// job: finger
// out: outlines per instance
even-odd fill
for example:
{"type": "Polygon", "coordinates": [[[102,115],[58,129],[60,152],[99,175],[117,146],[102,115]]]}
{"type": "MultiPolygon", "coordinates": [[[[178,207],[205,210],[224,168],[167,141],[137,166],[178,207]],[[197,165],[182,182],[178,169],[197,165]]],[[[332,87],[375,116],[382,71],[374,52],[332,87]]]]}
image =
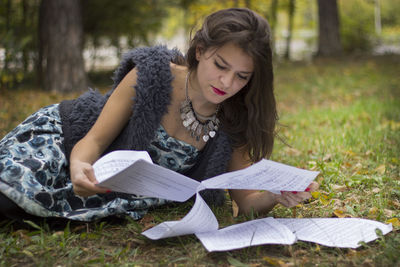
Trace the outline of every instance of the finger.
{"type": "Polygon", "coordinates": [[[106,193],[110,190],[109,189],[97,186],[90,181],[88,180],[86,176],[82,177],[78,177],[81,179],[77,179],[74,185],[74,192],[78,195],[86,197],[89,196],[99,193],[106,193]]]}
{"type": "Polygon", "coordinates": [[[296,194],[295,194],[292,192],[285,192],[283,195],[283,197],[287,199],[286,203],[291,207],[295,206],[303,202],[311,197],[311,194],[307,192],[296,192],[296,194]]]}
{"type": "Polygon", "coordinates": [[[98,183],[98,182],[95,177],[94,170],[92,166],[87,166],[89,167],[85,167],[84,172],[86,176],[89,180],[91,182],[94,184],[98,183]]]}
{"type": "Polygon", "coordinates": [[[111,190],[107,188],[96,185],[98,184],[98,182],[95,176],[94,170],[92,166],[90,166],[90,167],[86,169],[86,175],[89,180],[92,184],[90,185],[91,189],[92,192],[97,193],[107,193],[111,192],[111,190]]]}
{"type": "Polygon", "coordinates": [[[303,200],[301,192],[285,192],[283,195],[287,198],[293,201],[297,202],[301,202],[303,200]]]}
{"type": "Polygon", "coordinates": [[[311,193],[307,192],[299,192],[298,195],[299,199],[300,197],[300,202],[302,202],[306,200],[311,198],[312,197],[311,193]]]}
{"type": "Polygon", "coordinates": [[[285,206],[290,208],[295,206],[299,203],[298,199],[299,198],[294,196],[296,195],[290,192],[283,192],[281,196],[278,199],[279,203],[280,203],[285,206]]]}

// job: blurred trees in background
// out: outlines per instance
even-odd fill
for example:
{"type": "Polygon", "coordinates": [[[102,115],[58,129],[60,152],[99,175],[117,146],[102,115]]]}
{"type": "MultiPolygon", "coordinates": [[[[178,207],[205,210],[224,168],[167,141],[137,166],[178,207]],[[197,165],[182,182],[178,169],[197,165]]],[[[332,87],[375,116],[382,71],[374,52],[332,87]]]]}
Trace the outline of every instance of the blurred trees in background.
{"type": "Polygon", "coordinates": [[[82,17],[81,8],[79,0],[42,0],[39,12],[39,54],[38,67],[44,89],[50,91],[68,92],[76,90],[83,90],[87,88],[86,73],[84,67],[84,62],[82,53],[83,49],[83,38],[82,17]]]}
{"type": "Polygon", "coordinates": [[[322,56],[334,56],[342,53],[342,46],[340,38],[339,25],[339,17],[337,4],[337,0],[318,0],[318,15],[319,19],[318,44],[318,48],[317,55],[322,56]]]}
{"type": "Polygon", "coordinates": [[[249,7],[269,20],[272,32],[271,37],[278,59],[294,59],[316,55],[333,55],[342,51],[345,55],[349,53],[369,52],[380,44],[400,44],[400,1],[396,0],[225,0],[218,1],[206,0],[64,0],[0,0],[0,90],[14,88],[25,79],[34,80],[48,90],[59,90],[64,91],[85,89],[86,79],[83,60],[79,59],[80,55],[85,54],[85,70],[94,70],[99,67],[95,62],[104,55],[104,49],[115,58],[119,58],[124,51],[135,46],[165,43],[185,50],[191,29],[199,27],[204,16],[221,8],[234,7],[249,7]],[[57,11],[55,4],[64,5],[75,5],[75,9],[61,8],[57,11]],[[50,52],[51,40],[59,43],[58,48],[50,52]],[[57,58],[60,62],[55,66],[51,58],[57,58]],[[81,35],[80,40],[73,39],[81,35]],[[68,63],[72,68],[66,67],[68,63]]]}

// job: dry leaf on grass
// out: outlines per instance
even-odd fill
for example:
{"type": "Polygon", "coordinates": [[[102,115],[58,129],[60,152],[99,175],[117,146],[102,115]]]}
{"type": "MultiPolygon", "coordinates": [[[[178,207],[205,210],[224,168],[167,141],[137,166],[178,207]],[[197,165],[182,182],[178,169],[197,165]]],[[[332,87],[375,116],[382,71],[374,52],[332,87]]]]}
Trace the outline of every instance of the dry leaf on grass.
{"type": "Polygon", "coordinates": [[[238,216],[239,209],[235,201],[232,200],[232,213],[234,218],[238,216]]]}
{"type": "Polygon", "coordinates": [[[386,168],[387,167],[383,164],[379,166],[375,169],[375,173],[376,172],[382,175],[385,173],[386,168]]]}
{"type": "Polygon", "coordinates": [[[379,193],[381,191],[380,188],[373,188],[372,192],[375,193],[379,193]]]}
{"type": "Polygon", "coordinates": [[[391,223],[393,227],[400,227],[400,220],[397,218],[392,218],[388,220],[387,219],[386,223],[391,223]]]}
{"type": "Polygon", "coordinates": [[[342,192],[346,190],[347,188],[347,186],[345,185],[338,185],[335,184],[331,185],[331,186],[334,191],[342,192]]]}
{"type": "Polygon", "coordinates": [[[393,216],[395,212],[393,210],[385,209],[384,208],[384,213],[386,217],[393,217],[393,216]]]}
{"type": "Polygon", "coordinates": [[[345,211],[339,209],[335,209],[337,210],[334,210],[333,214],[337,217],[340,218],[345,218],[346,216],[345,211]]]}
{"type": "Polygon", "coordinates": [[[297,150],[298,149],[288,147],[287,149],[286,147],[286,153],[290,156],[300,156],[302,154],[301,151],[297,150]]]}
{"type": "Polygon", "coordinates": [[[371,217],[375,218],[377,215],[379,211],[377,207],[373,207],[371,208],[370,208],[368,213],[369,217],[371,217]]]}
{"type": "Polygon", "coordinates": [[[263,261],[264,261],[269,264],[273,266],[277,266],[284,267],[288,266],[285,262],[281,260],[276,258],[270,257],[265,256],[264,258],[263,256],[263,261]]]}
{"type": "Polygon", "coordinates": [[[332,154],[327,154],[323,157],[323,161],[326,162],[331,160],[332,158],[332,154]]]}

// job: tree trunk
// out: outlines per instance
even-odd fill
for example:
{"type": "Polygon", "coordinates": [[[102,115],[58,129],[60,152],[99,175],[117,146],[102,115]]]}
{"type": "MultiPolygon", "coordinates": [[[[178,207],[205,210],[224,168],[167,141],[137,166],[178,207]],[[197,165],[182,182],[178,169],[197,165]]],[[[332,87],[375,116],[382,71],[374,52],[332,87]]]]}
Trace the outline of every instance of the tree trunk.
{"type": "MultiPolygon", "coordinates": [[[[23,0],[21,3],[22,9],[22,19],[21,26],[24,39],[28,34],[28,21],[27,23],[28,17],[28,5],[27,0],[23,0]]],[[[22,60],[24,73],[27,73],[28,71],[28,67],[29,61],[28,56],[29,50],[26,44],[22,48],[22,60]]]]}
{"type": "Polygon", "coordinates": [[[337,0],[318,0],[319,29],[319,39],[317,56],[332,56],[336,55],[341,54],[342,48],[340,39],[339,24],[339,17],[338,13],[337,0]]]}
{"type": "Polygon", "coordinates": [[[375,0],[375,10],[374,15],[375,13],[375,31],[378,36],[382,35],[381,34],[382,29],[381,20],[381,15],[380,0],[375,0]]]}
{"type": "Polygon", "coordinates": [[[290,49],[293,32],[293,25],[295,9],[295,0],[291,0],[289,1],[288,12],[288,31],[286,41],[286,48],[284,57],[288,60],[290,59],[290,49]]]}
{"type": "Polygon", "coordinates": [[[87,81],[82,53],[83,47],[83,35],[81,11],[79,0],[42,0],[40,7],[39,24],[39,40],[42,75],[42,82],[45,89],[51,91],[64,92],[79,91],[87,89],[87,81]]]}
{"type": "Polygon", "coordinates": [[[272,0],[271,4],[270,5],[270,17],[269,21],[271,32],[271,46],[273,50],[273,54],[274,52],[276,55],[275,47],[276,33],[277,15],[278,0],[272,0]]]}

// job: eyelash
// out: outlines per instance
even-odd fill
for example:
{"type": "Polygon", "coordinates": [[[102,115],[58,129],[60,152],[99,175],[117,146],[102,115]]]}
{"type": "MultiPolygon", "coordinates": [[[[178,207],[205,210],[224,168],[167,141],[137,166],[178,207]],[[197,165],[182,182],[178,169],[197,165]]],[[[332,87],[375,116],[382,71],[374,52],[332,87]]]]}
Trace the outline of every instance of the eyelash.
{"type": "MultiPolygon", "coordinates": [[[[218,61],[214,61],[215,66],[220,69],[223,70],[227,69],[225,68],[227,67],[221,66],[221,65],[216,62],[218,61]]],[[[249,77],[245,77],[238,74],[238,77],[243,80],[247,80],[248,78],[249,77]]]]}

